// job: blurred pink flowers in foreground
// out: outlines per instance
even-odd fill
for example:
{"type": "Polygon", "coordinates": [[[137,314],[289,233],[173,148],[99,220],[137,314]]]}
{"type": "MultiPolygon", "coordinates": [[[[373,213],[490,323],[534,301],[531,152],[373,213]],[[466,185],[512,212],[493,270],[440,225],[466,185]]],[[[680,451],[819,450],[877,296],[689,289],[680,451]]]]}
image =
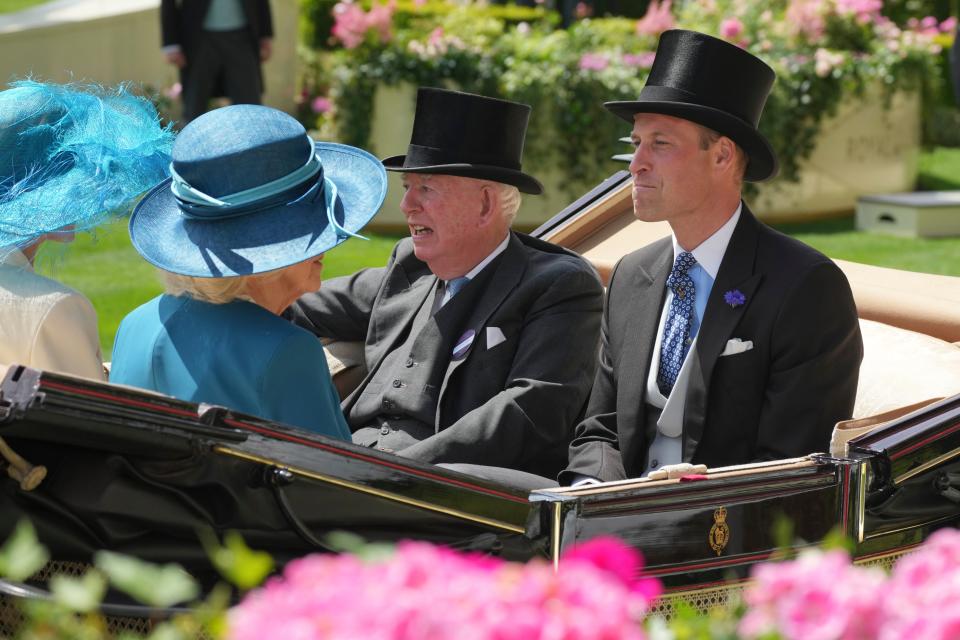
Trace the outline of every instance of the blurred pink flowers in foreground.
{"type": "Polygon", "coordinates": [[[899,640],[906,638],[929,640],[951,640],[960,637],[960,530],[943,529],[936,532],[918,549],[900,559],[889,577],[879,569],[854,566],[845,551],[805,552],[796,561],[760,565],[753,573],[754,582],[747,588],[744,596],[747,612],[741,621],[739,631],[745,638],[757,638],[776,631],[783,640],[899,640]]]}
{"type": "Polygon", "coordinates": [[[464,554],[421,542],[400,542],[391,558],[369,562],[352,555],[314,555],[289,563],[281,577],[271,579],[263,588],[250,593],[229,615],[229,637],[235,640],[274,638],[312,639],[317,638],[345,639],[372,638],[383,640],[479,639],[516,640],[644,640],[642,620],[662,588],[656,579],[637,578],[643,564],[640,554],[617,539],[601,538],[587,543],[565,555],[557,572],[545,561],[516,564],[476,554],[464,554]]]}

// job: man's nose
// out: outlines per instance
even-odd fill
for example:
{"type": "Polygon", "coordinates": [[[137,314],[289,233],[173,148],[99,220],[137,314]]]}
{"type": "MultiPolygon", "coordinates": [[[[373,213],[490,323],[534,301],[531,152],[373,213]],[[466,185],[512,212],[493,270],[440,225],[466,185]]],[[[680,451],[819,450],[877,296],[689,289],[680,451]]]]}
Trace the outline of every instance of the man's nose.
{"type": "Polygon", "coordinates": [[[416,210],[419,206],[415,196],[413,189],[406,189],[400,203],[400,210],[406,215],[408,215],[416,210]]]}
{"type": "Polygon", "coordinates": [[[646,149],[643,145],[637,145],[633,154],[629,167],[629,171],[633,174],[640,173],[649,169],[649,164],[648,153],[646,149]]]}

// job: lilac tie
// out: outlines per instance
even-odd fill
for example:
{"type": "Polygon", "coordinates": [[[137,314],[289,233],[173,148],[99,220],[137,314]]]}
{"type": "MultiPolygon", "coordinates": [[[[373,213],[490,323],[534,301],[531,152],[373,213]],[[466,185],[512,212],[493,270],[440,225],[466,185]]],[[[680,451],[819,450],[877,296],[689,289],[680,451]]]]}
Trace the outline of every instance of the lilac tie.
{"type": "Polygon", "coordinates": [[[695,285],[688,272],[698,262],[690,252],[682,252],[677,256],[672,270],[667,280],[667,287],[674,293],[664,326],[664,333],[661,343],[660,360],[657,381],[659,389],[664,396],[668,397],[676,381],[690,345],[690,332],[695,303],[695,285]]]}

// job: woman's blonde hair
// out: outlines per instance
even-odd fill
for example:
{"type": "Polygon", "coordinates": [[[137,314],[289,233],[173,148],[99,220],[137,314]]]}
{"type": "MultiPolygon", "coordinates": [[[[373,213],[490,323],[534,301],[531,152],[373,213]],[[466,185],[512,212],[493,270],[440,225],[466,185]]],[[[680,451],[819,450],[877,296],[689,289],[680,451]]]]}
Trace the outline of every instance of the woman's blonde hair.
{"type": "Polygon", "coordinates": [[[241,276],[214,278],[207,278],[195,277],[177,274],[158,269],[162,277],[167,294],[175,296],[187,296],[194,299],[214,304],[225,304],[239,299],[253,301],[248,293],[249,284],[254,281],[267,282],[278,277],[285,270],[281,269],[260,274],[241,276]]]}

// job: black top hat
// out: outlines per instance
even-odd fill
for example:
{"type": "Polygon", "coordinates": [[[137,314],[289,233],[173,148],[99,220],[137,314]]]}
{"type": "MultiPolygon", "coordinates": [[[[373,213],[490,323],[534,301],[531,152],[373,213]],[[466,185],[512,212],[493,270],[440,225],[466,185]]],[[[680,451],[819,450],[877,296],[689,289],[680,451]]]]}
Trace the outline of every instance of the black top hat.
{"type": "Polygon", "coordinates": [[[761,60],[736,45],[701,33],[684,30],[669,30],[661,35],[653,65],[646,83],[637,101],[606,102],[604,106],[618,116],[632,123],[636,113],[658,113],[682,118],[702,125],[730,138],[744,150],[748,158],[745,180],[761,181],[774,177],[778,171],[778,161],[769,143],[757,128],[762,111],[775,79],[775,72],[761,60]]]}
{"type": "Polygon", "coordinates": [[[524,193],[540,194],[543,189],[539,181],[521,171],[521,158],[526,129],[531,109],[528,105],[465,93],[435,88],[419,88],[412,135],[407,154],[389,157],[382,161],[386,169],[392,171],[441,174],[491,180],[516,186],[524,193]]]}

